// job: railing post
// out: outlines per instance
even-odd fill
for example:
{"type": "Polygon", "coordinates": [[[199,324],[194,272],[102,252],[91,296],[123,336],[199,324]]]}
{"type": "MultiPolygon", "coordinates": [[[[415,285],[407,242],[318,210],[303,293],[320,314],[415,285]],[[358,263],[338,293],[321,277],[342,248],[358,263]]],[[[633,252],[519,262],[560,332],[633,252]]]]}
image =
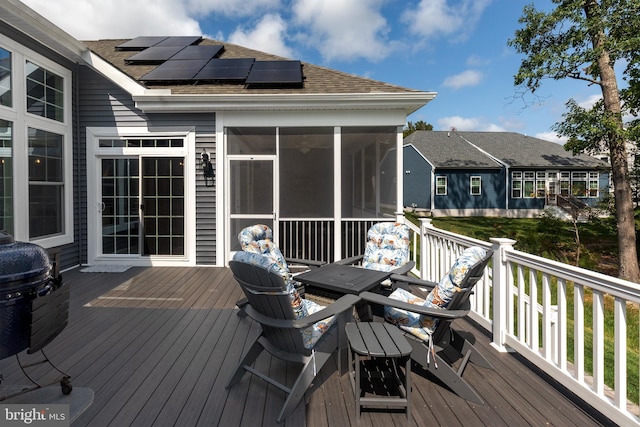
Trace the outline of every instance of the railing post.
{"type": "Polygon", "coordinates": [[[510,290],[509,270],[504,253],[507,249],[512,249],[516,241],[504,238],[492,238],[489,240],[493,243],[492,274],[492,298],[493,302],[492,317],[492,341],[491,345],[499,351],[504,352],[508,351],[504,344],[508,318],[507,312],[508,294],[510,290]]]}
{"type": "Polygon", "coordinates": [[[433,248],[429,246],[430,239],[427,238],[427,229],[434,228],[431,218],[419,218],[420,228],[420,271],[421,279],[428,280],[432,280],[432,272],[430,268],[429,262],[431,254],[434,253],[433,248]]]}

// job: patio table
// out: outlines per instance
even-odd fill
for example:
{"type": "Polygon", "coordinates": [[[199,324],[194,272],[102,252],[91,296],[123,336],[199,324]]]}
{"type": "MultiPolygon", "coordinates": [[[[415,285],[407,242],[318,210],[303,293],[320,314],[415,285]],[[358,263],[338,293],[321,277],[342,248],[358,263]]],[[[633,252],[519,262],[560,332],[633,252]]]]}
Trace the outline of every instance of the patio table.
{"type": "Polygon", "coordinates": [[[314,269],[308,271],[295,276],[296,280],[306,285],[305,291],[311,293],[317,293],[326,294],[339,297],[345,294],[353,294],[358,295],[365,291],[370,291],[377,287],[380,283],[391,276],[391,272],[372,270],[350,265],[337,264],[333,263],[314,269]]]}

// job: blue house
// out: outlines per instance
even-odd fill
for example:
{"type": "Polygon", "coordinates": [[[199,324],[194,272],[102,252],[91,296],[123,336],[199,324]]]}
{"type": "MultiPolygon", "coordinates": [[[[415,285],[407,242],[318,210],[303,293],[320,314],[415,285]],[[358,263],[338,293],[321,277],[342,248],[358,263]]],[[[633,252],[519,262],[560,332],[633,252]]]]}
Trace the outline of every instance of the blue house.
{"type": "Polygon", "coordinates": [[[559,144],[511,132],[416,131],[405,138],[403,161],[404,176],[403,195],[405,207],[426,210],[435,216],[495,216],[528,217],[538,215],[548,206],[558,204],[559,199],[572,199],[593,207],[609,190],[609,164],[601,160],[585,155],[574,156],[559,144]]]}

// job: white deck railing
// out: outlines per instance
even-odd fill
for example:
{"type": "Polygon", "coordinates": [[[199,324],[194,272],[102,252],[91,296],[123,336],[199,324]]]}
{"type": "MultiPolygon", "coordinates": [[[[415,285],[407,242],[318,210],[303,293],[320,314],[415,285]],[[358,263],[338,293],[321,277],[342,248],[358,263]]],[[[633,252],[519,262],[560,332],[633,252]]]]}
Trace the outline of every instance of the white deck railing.
{"type": "MultiPolygon", "coordinates": [[[[637,396],[639,386],[637,375],[631,384],[628,377],[629,366],[635,366],[636,372],[640,363],[637,344],[629,345],[627,309],[638,310],[640,302],[640,285],[515,250],[513,246],[516,242],[509,239],[493,239],[489,242],[480,241],[435,228],[429,219],[423,219],[420,226],[420,277],[436,282],[447,271],[460,252],[470,246],[477,245],[495,251],[484,279],[477,284],[472,300],[470,318],[493,333],[492,345],[499,351],[516,351],[619,425],[640,425],[637,402],[627,401],[629,388],[634,387],[637,396]],[[605,367],[609,367],[613,378],[605,378],[605,367]],[[633,359],[627,357],[633,353],[633,359]]],[[[638,324],[632,328],[637,343],[638,324]]]]}

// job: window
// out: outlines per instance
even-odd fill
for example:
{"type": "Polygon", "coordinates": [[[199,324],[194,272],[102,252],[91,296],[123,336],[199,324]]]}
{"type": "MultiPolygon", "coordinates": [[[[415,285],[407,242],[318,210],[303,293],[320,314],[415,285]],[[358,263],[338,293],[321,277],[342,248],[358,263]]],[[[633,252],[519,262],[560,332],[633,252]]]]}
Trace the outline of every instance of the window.
{"type": "Polygon", "coordinates": [[[544,172],[536,172],[536,197],[543,198],[545,198],[546,190],[546,173],[544,172]]]}
{"type": "Polygon", "coordinates": [[[587,172],[573,172],[571,178],[571,192],[573,196],[581,198],[587,197],[587,172]]]}
{"type": "Polygon", "coordinates": [[[13,173],[12,150],[12,124],[11,122],[0,119],[0,175],[1,179],[0,184],[0,230],[5,230],[12,234],[14,233],[13,220],[13,173]]]}
{"type": "Polygon", "coordinates": [[[26,61],[26,83],[27,91],[26,95],[27,107],[28,112],[36,115],[61,122],[64,120],[63,102],[64,96],[63,83],[63,78],[52,72],[29,61],[26,61]]]}
{"type": "Polygon", "coordinates": [[[30,222],[29,237],[35,238],[63,233],[64,203],[63,197],[64,191],[64,184],[63,139],[61,135],[36,129],[30,128],[28,140],[29,154],[29,218],[30,222]]]}
{"type": "Polygon", "coordinates": [[[597,172],[589,172],[589,197],[596,198],[598,197],[599,193],[599,173],[597,172]]]}
{"type": "Polygon", "coordinates": [[[481,177],[479,176],[472,176],[470,179],[470,194],[473,195],[481,195],[481,177]]]}
{"type": "Polygon", "coordinates": [[[570,192],[570,173],[568,172],[561,172],[560,181],[560,194],[563,196],[569,196],[570,192]]]}
{"type": "Polygon", "coordinates": [[[447,177],[445,176],[437,176],[436,179],[436,195],[447,195],[447,177]]]}
{"type": "Polygon", "coordinates": [[[8,107],[12,107],[12,87],[11,83],[12,73],[12,57],[11,52],[0,47],[0,105],[8,107]]]}
{"type": "Polygon", "coordinates": [[[0,33],[0,177],[0,227],[11,231],[16,240],[27,241],[32,240],[46,248],[53,247],[73,242],[73,194],[71,187],[73,173],[72,166],[72,118],[70,109],[64,107],[71,105],[71,88],[72,72],[63,66],[36,53],[0,33]]]}
{"type": "Polygon", "coordinates": [[[523,177],[523,187],[524,191],[523,196],[525,198],[536,198],[535,187],[535,172],[524,172],[523,177]]]}

